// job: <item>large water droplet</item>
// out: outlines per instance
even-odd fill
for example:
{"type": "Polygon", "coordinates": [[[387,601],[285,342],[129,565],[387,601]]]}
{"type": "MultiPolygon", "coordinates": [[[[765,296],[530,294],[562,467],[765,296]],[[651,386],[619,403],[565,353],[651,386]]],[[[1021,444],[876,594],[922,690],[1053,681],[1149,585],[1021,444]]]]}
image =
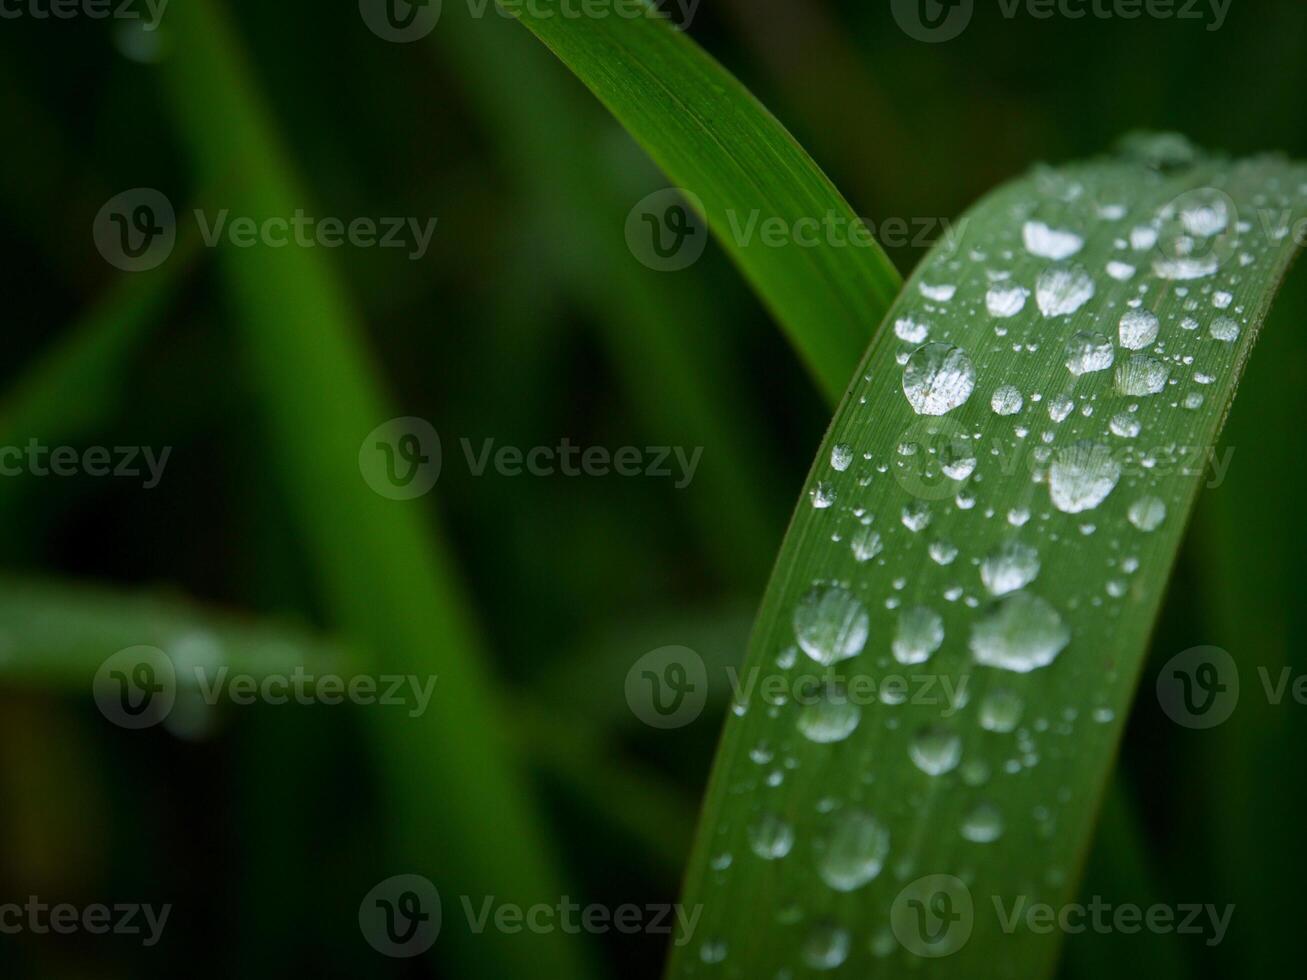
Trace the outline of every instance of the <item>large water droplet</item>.
{"type": "Polygon", "coordinates": [[[1147,354],[1135,354],[1125,361],[1118,363],[1115,373],[1115,381],[1118,391],[1126,396],[1137,397],[1158,394],[1164,389],[1169,375],[1169,369],[1166,364],[1147,354]]]}
{"type": "Polygon", "coordinates": [[[792,623],[799,646],[814,661],[827,666],[855,656],[862,650],[867,638],[869,619],[863,603],[841,586],[812,589],[800,599],[793,612],[792,623]]]}
{"type": "Polygon", "coordinates": [[[1160,324],[1156,315],[1145,309],[1133,309],[1126,312],[1119,321],[1119,337],[1121,345],[1126,349],[1139,350],[1151,345],[1157,338],[1160,324]]]}
{"type": "Polygon", "coordinates": [[[1034,548],[1017,541],[1011,541],[1000,546],[982,561],[980,572],[983,583],[992,595],[1000,596],[1022,589],[1036,578],[1040,569],[1040,561],[1038,553],[1034,548]]]}
{"type": "Polygon", "coordinates": [[[1073,335],[1066,347],[1066,366],[1071,373],[1077,376],[1104,370],[1110,367],[1114,363],[1115,354],[1113,346],[1108,338],[1097,332],[1080,331],[1073,335]]]}
{"type": "Polygon", "coordinates": [[[944,629],[942,618],[935,612],[927,607],[917,606],[903,610],[899,616],[897,632],[891,646],[894,657],[899,663],[910,665],[923,663],[943,645],[944,629]]]}
{"type": "Polygon", "coordinates": [[[838,891],[847,892],[855,890],[876,878],[882,869],[890,848],[890,834],[882,824],[867,813],[855,810],[843,814],[837,821],[818,864],[818,872],[825,884],[838,891]]]}
{"type": "Polygon", "coordinates": [[[1050,664],[1070,641],[1070,632],[1057,611],[1044,599],[1027,592],[1017,592],[1003,599],[986,618],[973,625],[969,646],[977,662],[983,665],[1024,673],[1050,664]]]}
{"type": "Polygon", "coordinates": [[[1073,314],[1092,298],[1095,292],[1094,281],[1087,271],[1080,266],[1049,269],[1040,274],[1036,284],[1036,298],[1038,306],[1045,317],[1053,317],[1073,314]]]}
{"type": "Polygon", "coordinates": [[[1049,488],[1051,502],[1060,511],[1073,514],[1095,509],[1112,491],[1121,477],[1121,467],[1108,448],[1086,440],[1082,440],[1060,450],[1055,456],[1049,470],[1049,488]]]}
{"type": "Polygon", "coordinates": [[[923,772],[933,777],[948,773],[958,765],[961,757],[961,742],[956,733],[939,726],[929,726],[918,731],[909,745],[909,755],[916,766],[923,772]]]}
{"type": "Polygon", "coordinates": [[[975,367],[965,351],[955,346],[939,343],[930,343],[918,348],[909,358],[904,370],[902,388],[909,402],[919,415],[940,416],[966,403],[975,387],[975,367]]]}
{"type": "Polygon", "coordinates": [[[1031,220],[1023,225],[1023,238],[1026,250],[1036,257],[1058,260],[1069,258],[1081,250],[1085,241],[1082,237],[1072,231],[1053,229],[1043,222],[1031,220]]]}

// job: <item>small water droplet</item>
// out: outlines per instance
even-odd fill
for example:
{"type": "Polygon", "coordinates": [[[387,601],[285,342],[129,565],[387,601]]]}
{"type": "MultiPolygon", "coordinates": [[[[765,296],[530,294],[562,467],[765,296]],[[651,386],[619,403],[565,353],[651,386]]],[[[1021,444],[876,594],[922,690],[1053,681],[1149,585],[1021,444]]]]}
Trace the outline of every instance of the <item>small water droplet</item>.
{"type": "Polygon", "coordinates": [[[837,926],[823,923],[814,927],[804,944],[802,950],[802,957],[807,966],[815,970],[824,971],[835,969],[844,963],[849,953],[850,937],[846,930],[837,926]]]}
{"type": "Polygon", "coordinates": [[[911,665],[924,663],[939,649],[944,639],[944,627],[942,619],[937,613],[927,607],[917,606],[900,611],[897,632],[891,646],[894,657],[900,664],[911,665]]]}
{"type": "Polygon", "coordinates": [[[920,293],[926,298],[938,302],[949,302],[956,293],[956,284],[930,284],[923,281],[918,286],[920,293]]]}
{"type": "Polygon", "coordinates": [[[1166,505],[1160,498],[1153,496],[1147,496],[1134,501],[1130,506],[1128,512],[1128,518],[1135,527],[1144,532],[1151,532],[1161,525],[1165,519],[1167,511],[1166,505]]]}
{"type": "Polygon", "coordinates": [[[838,494],[832,484],[820,480],[812,489],[810,495],[812,506],[816,509],[829,509],[834,503],[838,494]]]}
{"type": "Polygon", "coordinates": [[[881,535],[870,527],[861,527],[852,537],[850,544],[855,561],[862,562],[870,561],[882,552],[883,546],[881,535]]]}
{"type": "Polygon", "coordinates": [[[846,444],[836,444],[831,451],[831,465],[837,471],[842,472],[847,470],[853,459],[854,453],[852,447],[846,444]]]}
{"type": "Polygon", "coordinates": [[[928,335],[928,325],[921,321],[915,320],[910,317],[901,317],[895,321],[895,333],[898,338],[908,343],[919,344],[923,343],[928,335]]]}
{"type": "Polygon", "coordinates": [[[777,860],[785,857],[791,850],[794,840],[794,832],[790,825],[773,813],[764,813],[750,825],[747,832],[751,849],[757,856],[766,860],[777,860]]]}
{"type": "Polygon", "coordinates": [[[846,691],[833,681],[827,681],[823,686],[820,694],[802,708],[797,723],[798,731],[810,741],[820,744],[836,743],[845,739],[858,727],[861,716],[860,706],[849,701],[846,691]]]}
{"type": "Polygon", "coordinates": [[[938,776],[952,771],[959,763],[961,756],[961,742],[957,734],[940,726],[929,726],[918,731],[909,745],[909,755],[916,766],[927,775],[938,776]]]}
{"type": "Polygon", "coordinates": [[[1001,812],[991,804],[982,802],[972,809],[964,819],[961,828],[961,834],[966,840],[978,843],[989,843],[997,840],[1002,836],[1004,824],[1001,812]]]}
{"type": "Polygon", "coordinates": [[[1211,324],[1209,330],[1211,336],[1216,340],[1229,343],[1237,340],[1240,334],[1240,327],[1238,323],[1229,317],[1218,317],[1211,324]]]}
{"type": "Polygon", "coordinates": [[[1142,427],[1140,422],[1132,415],[1125,411],[1114,416],[1109,423],[1110,431],[1115,435],[1122,438],[1134,438],[1138,436],[1142,427]]]}
{"type": "Polygon", "coordinates": [[[1024,707],[1022,699],[1013,692],[1007,689],[1000,688],[989,691],[982,700],[979,709],[979,720],[982,727],[989,731],[997,733],[1009,733],[1014,730],[1020,721],[1024,707]]]}

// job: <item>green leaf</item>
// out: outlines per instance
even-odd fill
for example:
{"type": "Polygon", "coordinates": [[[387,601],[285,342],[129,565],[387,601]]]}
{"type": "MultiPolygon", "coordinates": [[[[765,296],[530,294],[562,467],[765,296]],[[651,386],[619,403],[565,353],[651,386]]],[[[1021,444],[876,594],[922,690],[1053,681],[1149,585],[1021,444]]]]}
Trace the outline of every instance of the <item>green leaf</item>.
{"type": "Polygon", "coordinates": [[[822,171],[776,119],[730,73],[649,7],[650,17],[563,17],[563,0],[544,0],[511,10],[594,92],[677,185],[697,196],[708,225],[776,317],[828,397],[838,398],[849,386],[848,365],[856,362],[900,285],[897,272],[871,237],[839,247],[776,246],[762,230],[770,225],[805,239],[826,227],[837,227],[844,236],[857,216],[822,171]]]}
{"type": "Polygon", "coordinates": [[[683,901],[704,910],[695,943],[673,951],[672,977],[714,976],[710,960],[737,976],[815,975],[838,960],[856,975],[1042,978],[1054,968],[1060,937],[1020,922],[1008,932],[998,911],[1071,901],[1170,567],[1246,358],[1296,247],[1288,227],[1307,210],[1307,170],[1270,156],[1236,163],[1200,155],[1177,137],[1136,137],[1117,156],[1053,170],[1044,167],[988,196],[921,265],[888,316],[897,329],[880,331],[816,459],[751,639],[741,697],[719,750],[683,901]],[[1076,375],[1067,366],[1105,341],[1081,333],[1105,335],[1114,365],[1076,375]],[[1145,311],[1157,316],[1159,334],[1127,319],[1145,311]],[[1012,731],[1001,719],[1021,707],[1012,731]],[[759,908],[775,917],[760,931],[759,908]]]}
{"type": "MultiPolygon", "coordinates": [[[[389,406],[340,278],[319,248],[223,248],[219,254],[231,293],[231,318],[239,329],[272,438],[268,457],[279,473],[332,615],[344,634],[365,649],[375,670],[440,679],[432,708],[416,719],[380,713],[372,717],[392,816],[388,852],[400,868],[429,876],[449,901],[491,894],[515,903],[555,902],[565,893],[533,801],[505,736],[504,710],[450,560],[420,502],[387,500],[368,487],[360,472],[359,451],[370,432],[399,413],[389,406]]],[[[261,220],[312,210],[312,203],[278,138],[224,11],[209,0],[189,0],[169,21],[183,57],[167,59],[166,87],[180,131],[203,181],[217,181],[230,214],[261,220]]],[[[437,952],[467,970],[475,962],[505,975],[588,975],[584,951],[559,934],[521,936],[475,935],[460,918],[449,916],[437,952]]]]}

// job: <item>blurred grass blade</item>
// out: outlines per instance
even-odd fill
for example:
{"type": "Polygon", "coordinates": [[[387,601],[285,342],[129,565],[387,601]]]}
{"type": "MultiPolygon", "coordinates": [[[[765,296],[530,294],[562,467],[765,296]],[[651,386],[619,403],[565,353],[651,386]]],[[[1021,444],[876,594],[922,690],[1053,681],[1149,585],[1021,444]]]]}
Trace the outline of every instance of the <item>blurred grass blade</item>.
{"type": "MultiPolygon", "coordinates": [[[[433,707],[417,720],[383,713],[374,716],[394,818],[392,842],[399,869],[428,875],[450,901],[489,894],[521,905],[557,901],[563,893],[534,806],[511,752],[487,666],[452,569],[417,505],[388,500],[370,490],[359,473],[358,450],[371,430],[398,413],[388,408],[352,312],[323,254],[309,248],[253,248],[222,250],[233,304],[274,439],[272,450],[334,615],[345,632],[369,652],[378,670],[440,678],[433,707]]],[[[170,18],[183,57],[167,59],[167,82],[177,121],[203,177],[231,190],[224,207],[256,219],[291,215],[308,204],[258,96],[225,14],[209,0],[187,0],[170,18]]],[[[505,976],[585,976],[583,949],[563,935],[473,935],[461,917],[447,915],[437,951],[469,968],[475,961],[505,976]]]]}
{"type": "Polygon", "coordinates": [[[626,248],[622,220],[634,201],[623,197],[616,170],[605,162],[605,144],[613,124],[568,77],[566,71],[531,37],[498,17],[477,19],[457,8],[446,12],[435,37],[469,83],[470,102],[479,110],[504,162],[529,200],[540,201],[551,235],[566,235],[568,244],[548,251],[567,285],[593,313],[615,368],[651,436],[671,444],[706,447],[698,486],[687,489],[686,497],[704,531],[700,541],[734,582],[758,583],[774,554],[784,516],[764,491],[774,455],[749,424],[744,410],[748,391],[741,366],[731,357],[720,308],[701,277],[688,272],[670,279],[642,267],[626,248]],[[597,113],[604,126],[593,125],[597,113]]]}
{"type": "Polygon", "coordinates": [[[1204,156],[1176,136],[1139,136],[1112,157],[1053,170],[1044,167],[988,196],[922,264],[889,314],[900,330],[879,332],[817,458],[756,624],[736,706],[720,747],[683,901],[704,911],[695,943],[673,951],[672,977],[709,976],[719,966],[738,976],[815,975],[840,963],[859,976],[1040,978],[1052,974],[1061,937],[1028,925],[1021,910],[1071,902],[1165,583],[1198,489],[1224,461],[1210,456],[1247,356],[1296,247],[1289,229],[1307,210],[1307,169],[1270,157],[1234,163],[1204,156]],[[768,930],[757,929],[760,907],[776,916],[768,930]]]}
{"type": "Polygon", "coordinates": [[[809,247],[796,241],[779,248],[763,230],[773,226],[806,239],[833,225],[846,235],[856,214],[815,163],[782,126],[733,76],[688,38],[659,17],[563,17],[563,0],[543,0],[523,7],[519,17],[606,105],[677,185],[697,196],[710,228],[775,315],[827,396],[837,398],[849,387],[848,365],[857,361],[899,287],[899,275],[871,236],[843,247],[809,247]]]}

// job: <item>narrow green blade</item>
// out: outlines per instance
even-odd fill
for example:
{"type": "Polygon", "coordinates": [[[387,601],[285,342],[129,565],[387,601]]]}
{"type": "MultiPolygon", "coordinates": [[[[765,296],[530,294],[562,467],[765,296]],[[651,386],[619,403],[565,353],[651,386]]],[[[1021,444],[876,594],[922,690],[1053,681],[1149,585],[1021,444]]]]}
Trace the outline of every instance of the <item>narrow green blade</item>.
{"type": "Polygon", "coordinates": [[[672,977],[816,975],[839,965],[858,976],[1044,978],[1054,967],[1061,934],[1027,918],[1030,910],[1071,902],[1169,569],[1247,355],[1296,248],[1290,228],[1307,210],[1307,169],[1271,157],[1236,163],[1203,157],[1177,137],[1139,137],[1114,157],[1054,170],[1043,167],[987,197],[923,263],[892,310],[818,455],[755,627],[739,699],[719,753],[683,901],[704,913],[694,945],[673,951],[672,977]]]}
{"type": "MultiPolygon", "coordinates": [[[[372,716],[393,817],[388,844],[397,872],[426,874],[455,909],[464,896],[475,904],[488,893],[514,903],[556,902],[567,890],[557,875],[535,806],[510,747],[488,664],[454,571],[419,501],[388,500],[369,488],[360,471],[359,450],[373,430],[400,413],[388,407],[359,324],[326,257],[317,248],[222,249],[233,308],[273,440],[271,451],[333,615],[344,633],[366,650],[377,670],[439,679],[431,709],[416,719],[378,712],[372,716]]],[[[222,183],[225,208],[258,221],[292,215],[310,201],[276,135],[225,13],[209,0],[187,0],[169,19],[183,57],[168,59],[166,80],[177,123],[203,179],[222,183]]],[[[437,954],[468,969],[474,961],[507,976],[588,974],[584,950],[564,935],[475,934],[464,916],[447,915],[437,954]]]]}
{"type": "Polygon", "coordinates": [[[769,307],[828,396],[838,398],[849,386],[848,365],[857,361],[899,287],[899,275],[870,235],[849,232],[857,218],[846,200],[773,115],[718,63],[649,7],[649,17],[563,17],[564,0],[543,0],[521,7],[520,19],[590,88],[678,185],[696,196],[710,228],[769,307]],[[844,244],[826,248],[824,240],[838,237],[844,244]]]}

